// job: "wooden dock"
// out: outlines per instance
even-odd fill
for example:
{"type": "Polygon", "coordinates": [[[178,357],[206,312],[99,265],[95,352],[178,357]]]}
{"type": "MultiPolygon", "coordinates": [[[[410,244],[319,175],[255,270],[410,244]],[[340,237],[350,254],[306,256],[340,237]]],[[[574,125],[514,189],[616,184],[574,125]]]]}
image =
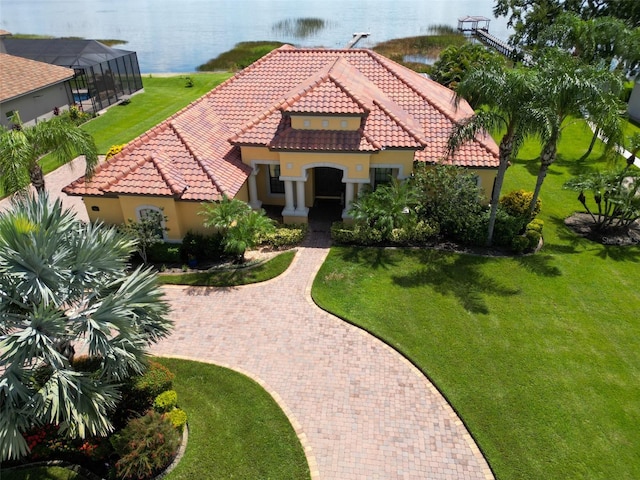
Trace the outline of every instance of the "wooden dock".
{"type": "Polygon", "coordinates": [[[458,30],[464,33],[470,34],[486,45],[494,49],[503,55],[511,59],[520,61],[526,65],[530,65],[534,62],[529,54],[523,54],[518,48],[511,46],[500,38],[496,37],[489,33],[489,19],[485,17],[468,16],[458,19],[458,30]]]}
{"type": "Polygon", "coordinates": [[[350,49],[354,47],[362,38],[367,38],[370,34],[371,33],[362,32],[358,32],[360,33],[355,33],[353,34],[353,38],[347,44],[344,48],[345,49],[350,49]]]}

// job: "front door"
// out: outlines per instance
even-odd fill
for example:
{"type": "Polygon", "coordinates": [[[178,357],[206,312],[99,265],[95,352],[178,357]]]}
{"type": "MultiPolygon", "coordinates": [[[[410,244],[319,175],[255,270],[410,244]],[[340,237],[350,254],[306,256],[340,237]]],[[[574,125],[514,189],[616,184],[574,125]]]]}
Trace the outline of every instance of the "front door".
{"type": "Polygon", "coordinates": [[[342,199],[344,192],[344,183],[342,182],[343,174],[342,170],[329,167],[315,167],[315,195],[316,199],[342,199]]]}

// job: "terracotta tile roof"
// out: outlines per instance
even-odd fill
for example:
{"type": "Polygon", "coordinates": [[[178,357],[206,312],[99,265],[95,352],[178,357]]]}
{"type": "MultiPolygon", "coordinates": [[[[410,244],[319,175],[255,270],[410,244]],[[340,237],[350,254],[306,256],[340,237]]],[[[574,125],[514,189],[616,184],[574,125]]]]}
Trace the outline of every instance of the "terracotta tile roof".
{"type": "Polygon", "coordinates": [[[119,154],[98,168],[91,180],[79,179],[64,189],[71,195],[100,195],[121,193],[172,196],[188,200],[216,200],[224,193],[234,197],[250,173],[252,168],[241,162],[239,145],[262,145],[275,150],[324,151],[359,151],[370,152],[394,148],[415,150],[415,160],[430,162],[444,161],[464,166],[497,168],[499,148],[489,136],[482,136],[462,147],[453,158],[446,159],[446,141],[454,124],[474,113],[464,100],[456,107],[453,93],[446,88],[369,50],[298,49],[285,45],[265,56],[167,120],[132,142],[119,154]],[[359,116],[362,123],[358,131],[293,130],[289,119],[292,114],[359,116]]]}
{"type": "Polygon", "coordinates": [[[27,94],[64,81],[74,77],[74,69],[52,65],[45,63],[14,56],[3,53],[0,53],[0,101],[4,101],[27,94]]]}

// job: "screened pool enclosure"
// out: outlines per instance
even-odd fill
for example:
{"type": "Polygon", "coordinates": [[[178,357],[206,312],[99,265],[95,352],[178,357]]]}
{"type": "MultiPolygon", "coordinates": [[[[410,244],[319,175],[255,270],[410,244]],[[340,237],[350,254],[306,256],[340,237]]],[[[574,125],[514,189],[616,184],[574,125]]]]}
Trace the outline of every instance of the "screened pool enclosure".
{"type": "Polygon", "coordinates": [[[73,102],[87,112],[97,112],[124,99],[143,88],[136,52],[112,48],[94,40],[60,39],[20,39],[6,38],[4,41],[6,52],[12,55],[74,69],[75,75],[70,84],[73,95],[73,102]]]}

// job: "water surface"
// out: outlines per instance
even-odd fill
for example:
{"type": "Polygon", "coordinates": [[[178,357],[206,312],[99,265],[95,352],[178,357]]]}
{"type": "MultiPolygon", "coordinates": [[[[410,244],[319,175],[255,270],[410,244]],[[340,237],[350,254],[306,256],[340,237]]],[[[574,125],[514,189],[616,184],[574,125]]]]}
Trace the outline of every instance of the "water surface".
{"type": "Polygon", "coordinates": [[[117,47],[137,51],[142,72],[190,72],[197,66],[233,47],[237,42],[253,40],[277,40],[303,46],[344,47],[355,32],[370,32],[370,36],[357,46],[369,47],[388,39],[427,34],[429,26],[443,24],[456,27],[458,16],[481,15],[491,18],[490,30],[493,34],[506,39],[508,32],[505,18],[494,19],[492,13],[494,0],[324,0],[320,1],[290,0],[0,0],[0,28],[11,32],[104,39],[116,38],[126,40],[127,44],[117,47]],[[300,23],[299,19],[318,19],[312,22],[300,23]]]}

